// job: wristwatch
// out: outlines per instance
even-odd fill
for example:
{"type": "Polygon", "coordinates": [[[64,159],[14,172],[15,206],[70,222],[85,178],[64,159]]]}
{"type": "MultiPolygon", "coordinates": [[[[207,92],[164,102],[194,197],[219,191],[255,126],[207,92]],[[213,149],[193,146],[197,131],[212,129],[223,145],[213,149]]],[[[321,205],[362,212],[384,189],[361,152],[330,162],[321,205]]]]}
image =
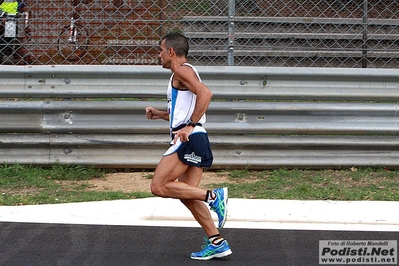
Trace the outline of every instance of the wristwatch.
{"type": "Polygon", "coordinates": [[[187,126],[191,126],[194,127],[198,124],[197,123],[193,122],[190,118],[186,124],[187,126]]]}

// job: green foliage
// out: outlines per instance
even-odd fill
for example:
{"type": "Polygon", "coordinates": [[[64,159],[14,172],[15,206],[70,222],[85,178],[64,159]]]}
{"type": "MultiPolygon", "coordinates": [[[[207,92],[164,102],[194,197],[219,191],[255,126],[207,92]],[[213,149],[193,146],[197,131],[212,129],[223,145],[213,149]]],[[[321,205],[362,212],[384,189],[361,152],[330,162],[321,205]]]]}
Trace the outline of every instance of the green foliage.
{"type": "Polygon", "coordinates": [[[229,177],[233,179],[237,179],[248,178],[251,174],[251,172],[247,169],[243,169],[245,170],[231,170],[229,173],[229,177]]]}
{"type": "Polygon", "coordinates": [[[395,170],[365,168],[361,169],[352,168],[344,170],[296,170],[278,169],[270,171],[245,171],[238,175],[236,171],[230,176],[231,180],[237,180],[237,176],[244,178],[250,176],[257,178],[251,182],[244,182],[217,184],[219,186],[229,186],[229,196],[240,198],[273,199],[308,200],[331,200],[354,201],[370,200],[387,201],[395,201],[399,200],[399,180],[397,177],[399,171],[395,170]]]}
{"type": "Polygon", "coordinates": [[[100,177],[104,177],[104,170],[92,167],[63,165],[54,165],[49,168],[33,166],[24,166],[16,164],[17,165],[0,165],[0,205],[15,205],[38,204],[56,203],[65,202],[72,202],[100,200],[119,198],[144,197],[139,193],[134,193],[122,195],[112,192],[107,192],[107,194],[96,192],[86,192],[87,183],[77,182],[68,183],[68,185],[63,185],[61,181],[86,181],[92,178],[100,177]]]}
{"type": "Polygon", "coordinates": [[[15,205],[25,205],[48,204],[79,202],[101,201],[106,200],[132,199],[141,198],[151,197],[152,194],[143,192],[125,193],[121,192],[105,191],[86,191],[82,190],[68,191],[63,190],[49,190],[37,191],[31,194],[4,194],[0,196],[0,205],[6,205],[10,206],[15,205]]]}
{"type": "MultiPolygon", "coordinates": [[[[223,184],[215,184],[210,186],[229,186],[229,197],[238,198],[272,199],[307,200],[336,200],[351,201],[364,200],[399,201],[399,187],[398,170],[363,168],[352,168],[344,170],[315,170],[281,169],[258,171],[251,171],[247,169],[239,170],[224,171],[217,174],[223,175],[227,174],[230,182],[223,184]]],[[[105,170],[92,167],[82,166],[54,165],[48,168],[33,166],[9,165],[0,165],[0,205],[13,205],[46,204],[94,201],[151,197],[152,193],[144,192],[136,192],[126,193],[118,191],[94,191],[88,190],[89,184],[88,180],[94,178],[102,178],[105,174],[105,170]]],[[[153,175],[149,173],[143,173],[143,177],[150,179],[153,175]]]]}
{"type": "Polygon", "coordinates": [[[49,173],[50,177],[55,180],[88,180],[94,177],[103,177],[104,175],[104,171],[100,169],[92,167],[88,167],[79,165],[53,165],[49,173]]]}

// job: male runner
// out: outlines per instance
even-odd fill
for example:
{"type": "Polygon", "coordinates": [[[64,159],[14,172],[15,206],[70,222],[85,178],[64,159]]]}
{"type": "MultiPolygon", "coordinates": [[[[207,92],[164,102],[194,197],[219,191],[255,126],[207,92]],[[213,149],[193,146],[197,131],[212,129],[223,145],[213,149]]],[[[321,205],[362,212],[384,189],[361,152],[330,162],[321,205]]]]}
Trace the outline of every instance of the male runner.
{"type": "Polygon", "coordinates": [[[198,188],[203,172],[203,167],[210,167],[213,161],[213,157],[207,133],[203,126],[206,120],[205,113],[213,96],[208,87],[203,84],[195,68],[186,62],[189,46],[186,37],[179,33],[169,33],[162,38],[160,48],[159,58],[163,68],[171,69],[172,73],[167,91],[168,111],[161,111],[151,107],[146,107],[146,118],[151,119],[163,119],[169,121],[172,139],[171,146],[164,155],[156,168],[151,185],[151,190],[154,195],[162,197],[179,199],[192,213],[207,235],[206,244],[201,251],[192,253],[190,258],[198,260],[208,260],[214,258],[220,258],[230,255],[232,252],[227,241],[221,235],[214,223],[208,207],[204,203],[208,203],[211,209],[218,214],[218,227],[222,229],[227,217],[227,188],[219,188],[211,191],[198,188]]]}

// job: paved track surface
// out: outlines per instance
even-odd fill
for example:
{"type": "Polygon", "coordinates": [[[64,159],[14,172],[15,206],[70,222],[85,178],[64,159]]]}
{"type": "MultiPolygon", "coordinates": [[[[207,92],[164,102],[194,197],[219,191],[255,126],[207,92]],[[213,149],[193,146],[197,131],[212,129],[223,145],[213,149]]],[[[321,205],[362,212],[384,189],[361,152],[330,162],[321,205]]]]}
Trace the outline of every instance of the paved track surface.
{"type": "Polygon", "coordinates": [[[132,265],[276,265],[290,265],[303,266],[318,265],[318,254],[319,240],[363,240],[388,240],[399,239],[399,232],[344,231],[253,229],[223,229],[222,232],[230,243],[233,254],[226,259],[211,260],[206,262],[190,260],[189,253],[199,250],[203,236],[202,230],[198,228],[176,227],[116,226],[104,225],[75,225],[28,223],[8,223],[2,222],[0,226],[0,265],[21,266],[45,266],[68,265],[75,266],[94,265],[98,266],[107,265],[113,266],[132,265]]]}
{"type": "Polygon", "coordinates": [[[229,242],[233,252],[226,260],[194,261],[189,258],[191,252],[200,250],[203,241],[204,233],[181,203],[177,200],[154,198],[145,199],[30,206],[0,206],[0,266],[108,266],[141,265],[145,266],[170,265],[279,265],[308,266],[319,265],[319,240],[399,240],[399,234],[399,202],[341,202],[319,201],[252,200],[230,199],[228,220],[221,232],[229,242]]]}

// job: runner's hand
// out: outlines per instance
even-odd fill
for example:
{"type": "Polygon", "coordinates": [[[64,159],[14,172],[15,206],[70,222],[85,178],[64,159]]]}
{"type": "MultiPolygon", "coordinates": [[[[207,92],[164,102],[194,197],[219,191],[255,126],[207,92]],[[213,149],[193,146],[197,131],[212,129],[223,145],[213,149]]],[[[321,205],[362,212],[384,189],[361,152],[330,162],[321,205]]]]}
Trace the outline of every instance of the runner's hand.
{"type": "Polygon", "coordinates": [[[152,120],[159,119],[161,118],[159,110],[156,109],[152,107],[146,107],[146,109],[145,110],[147,119],[148,119],[152,120]]]}
{"type": "Polygon", "coordinates": [[[181,142],[185,142],[189,141],[189,135],[193,132],[194,128],[191,126],[187,126],[177,131],[172,132],[173,135],[174,133],[174,138],[173,143],[176,144],[176,143],[179,138],[181,142]]]}

